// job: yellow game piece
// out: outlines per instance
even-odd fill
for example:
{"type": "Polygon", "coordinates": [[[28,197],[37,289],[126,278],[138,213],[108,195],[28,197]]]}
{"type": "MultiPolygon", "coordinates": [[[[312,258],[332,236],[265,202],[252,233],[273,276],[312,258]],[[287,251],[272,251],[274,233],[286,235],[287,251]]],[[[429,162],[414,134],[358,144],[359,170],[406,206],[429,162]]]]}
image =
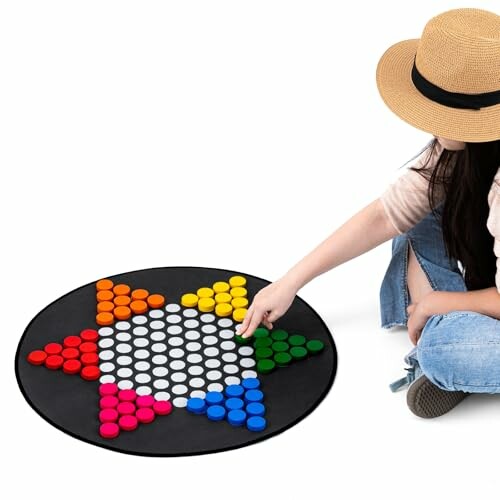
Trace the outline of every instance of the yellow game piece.
{"type": "Polygon", "coordinates": [[[219,293],[228,292],[230,288],[230,287],[229,283],[221,281],[217,281],[219,282],[215,282],[212,286],[213,289],[216,294],[219,293]]]}
{"type": "Polygon", "coordinates": [[[238,308],[233,310],[233,319],[238,322],[242,322],[243,321],[246,314],[247,310],[246,308],[238,308]]]}
{"type": "Polygon", "coordinates": [[[241,287],[232,287],[230,293],[234,298],[239,297],[246,297],[247,295],[247,291],[245,288],[241,287]]]}
{"type": "Polygon", "coordinates": [[[198,295],[197,295],[193,293],[186,293],[188,294],[184,294],[181,298],[181,304],[186,307],[194,307],[197,305],[198,301],[198,295]]]}
{"type": "Polygon", "coordinates": [[[224,292],[220,292],[222,293],[217,293],[214,298],[216,303],[218,304],[225,303],[230,303],[233,297],[228,293],[224,292]]]}
{"type": "Polygon", "coordinates": [[[197,294],[199,298],[210,298],[214,296],[214,290],[211,288],[206,287],[202,287],[197,290],[197,294]]]}
{"type": "Polygon", "coordinates": [[[223,317],[230,316],[233,310],[233,308],[230,304],[226,303],[218,303],[215,307],[215,311],[216,315],[223,317]]]}
{"type": "Polygon", "coordinates": [[[207,297],[203,297],[199,299],[198,303],[198,307],[200,311],[205,312],[211,312],[214,310],[215,306],[215,301],[213,298],[207,297]]]}
{"type": "Polygon", "coordinates": [[[246,308],[248,305],[248,299],[244,297],[237,297],[232,299],[231,304],[235,309],[240,308],[246,308]]]}
{"type": "Polygon", "coordinates": [[[242,276],[233,276],[229,279],[229,283],[231,287],[241,287],[245,286],[246,282],[246,278],[245,278],[242,276]]]}

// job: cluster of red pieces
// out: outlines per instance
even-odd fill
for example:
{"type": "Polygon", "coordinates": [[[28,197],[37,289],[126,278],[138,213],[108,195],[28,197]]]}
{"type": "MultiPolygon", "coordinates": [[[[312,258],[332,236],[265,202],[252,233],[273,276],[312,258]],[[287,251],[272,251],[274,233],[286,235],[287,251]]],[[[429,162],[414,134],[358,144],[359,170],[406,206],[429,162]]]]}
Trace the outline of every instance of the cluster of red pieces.
{"type": "Polygon", "coordinates": [[[73,335],[65,337],[62,343],[53,342],[46,344],[43,350],[36,350],[29,353],[27,360],[34,365],[45,365],[48,369],[55,370],[62,369],[67,374],[79,374],[84,380],[97,380],[100,376],[99,362],[97,342],[99,336],[97,331],[93,329],[85,329],[78,335],[73,335]]]}
{"type": "Polygon", "coordinates": [[[157,401],[153,396],[149,395],[138,396],[135,390],[131,389],[120,390],[116,384],[112,383],[100,384],[99,390],[100,396],[100,408],[99,419],[101,423],[99,431],[102,438],[111,439],[117,437],[121,430],[128,431],[132,431],[136,429],[140,423],[145,424],[150,423],[155,419],[156,415],[168,415],[172,410],[172,404],[168,401],[157,401]]]}

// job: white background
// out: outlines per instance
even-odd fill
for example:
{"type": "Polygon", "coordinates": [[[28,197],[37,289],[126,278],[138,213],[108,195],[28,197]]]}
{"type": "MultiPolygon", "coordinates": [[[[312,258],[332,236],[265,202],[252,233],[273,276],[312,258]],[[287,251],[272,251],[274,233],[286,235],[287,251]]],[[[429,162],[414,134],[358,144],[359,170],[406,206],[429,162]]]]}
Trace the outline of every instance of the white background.
{"type": "Polygon", "coordinates": [[[11,1],[3,2],[0,9],[0,133],[2,240],[1,278],[2,330],[2,454],[8,461],[2,486],[39,498],[88,497],[138,498],[198,496],[202,498],[306,497],[329,498],[434,498],[445,493],[460,498],[497,496],[500,434],[500,398],[495,395],[473,395],[442,418],[428,420],[416,418],[406,406],[406,392],[391,393],[387,384],[404,374],[403,356],[411,347],[405,329],[384,330],[380,327],[379,288],[390,258],[390,242],[313,280],[298,293],[327,321],[339,350],[339,364],[335,383],[325,400],[309,417],[285,433],[257,444],[229,452],[195,457],[153,459],[118,454],[80,442],[53,428],[32,411],[19,392],[14,375],[14,354],[19,338],[30,319],[48,303],[76,287],[108,275],[149,267],[185,265],[219,267],[275,280],[357,211],[380,195],[401,166],[427,143],[431,136],[402,122],[385,107],[375,85],[375,67],[384,50],[400,40],[419,37],[427,20],[450,7],[475,6],[498,12],[498,1],[426,2],[214,1],[11,1]]]}

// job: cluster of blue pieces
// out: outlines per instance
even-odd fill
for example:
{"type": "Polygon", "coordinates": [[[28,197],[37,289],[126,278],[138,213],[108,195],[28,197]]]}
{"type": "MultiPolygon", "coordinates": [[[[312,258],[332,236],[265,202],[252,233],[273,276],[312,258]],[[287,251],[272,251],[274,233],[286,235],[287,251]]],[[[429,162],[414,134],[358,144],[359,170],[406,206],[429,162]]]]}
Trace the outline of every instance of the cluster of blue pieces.
{"type": "Polygon", "coordinates": [[[265,407],[262,402],[263,398],[263,392],[259,389],[260,385],[260,381],[256,378],[248,378],[243,380],[241,384],[233,384],[226,387],[224,392],[212,391],[206,393],[205,398],[193,397],[188,399],[187,404],[187,410],[196,414],[206,414],[209,420],[218,421],[225,419],[233,426],[241,426],[246,423],[248,430],[253,431],[261,431],[265,429],[267,424],[266,420],[263,416],[265,412],[265,407]]]}

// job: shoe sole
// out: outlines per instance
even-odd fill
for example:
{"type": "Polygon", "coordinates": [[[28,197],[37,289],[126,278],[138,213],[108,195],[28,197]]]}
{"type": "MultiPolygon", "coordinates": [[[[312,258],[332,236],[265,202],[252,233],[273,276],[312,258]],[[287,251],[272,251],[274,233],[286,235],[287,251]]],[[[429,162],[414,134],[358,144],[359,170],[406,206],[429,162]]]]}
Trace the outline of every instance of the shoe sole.
{"type": "Polygon", "coordinates": [[[407,404],[411,411],[416,415],[423,418],[432,418],[440,416],[446,413],[452,409],[471,393],[459,391],[446,391],[433,384],[424,374],[412,383],[407,392],[407,404]]]}

